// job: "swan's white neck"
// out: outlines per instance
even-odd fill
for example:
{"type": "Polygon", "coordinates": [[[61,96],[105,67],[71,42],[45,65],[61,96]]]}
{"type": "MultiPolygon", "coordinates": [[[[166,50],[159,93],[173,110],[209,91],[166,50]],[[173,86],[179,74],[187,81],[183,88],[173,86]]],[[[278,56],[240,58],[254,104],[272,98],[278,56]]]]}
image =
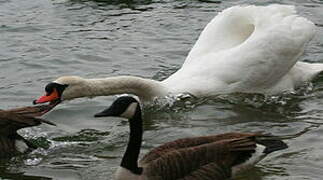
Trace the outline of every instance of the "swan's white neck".
{"type": "Polygon", "coordinates": [[[167,90],[160,82],[153,80],[138,77],[128,76],[116,76],[118,77],[113,77],[98,79],[81,79],[77,84],[73,84],[69,85],[69,88],[64,91],[63,96],[63,100],[67,100],[76,98],[85,97],[105,96],[125,93],[129,94],[133,94],[139,97],[141,100],[146,101],[152,100],[155,97],[160,96],[164,96],[168,93],[167,90]]]}

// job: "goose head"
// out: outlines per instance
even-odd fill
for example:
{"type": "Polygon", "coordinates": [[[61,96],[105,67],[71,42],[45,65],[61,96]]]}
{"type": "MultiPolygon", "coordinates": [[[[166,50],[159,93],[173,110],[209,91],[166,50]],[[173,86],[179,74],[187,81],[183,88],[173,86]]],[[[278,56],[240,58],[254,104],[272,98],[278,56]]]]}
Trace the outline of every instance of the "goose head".
{"type": "Polygon", "coordinates": [[[49,83],[45,86],[45,95],[44,95],[37,99],[32,102],[35,104],[39,104],[49,102],[50,104],[54,104],[56,105],[65,100],[73,99],[82,95],[82,91],[84,91],[84,86],[86,86],[85,79],[82,78],[77,76],[62,76],[54,81],[49,83]]]}
{"type": "Polygon", "coordinates": [[[122,96],[115,100],[110,107],[95,115],[95,117],[100,117],[111,116],[124,118],[128,119],[129,123],[130,133],[127,148],[124,154],[120,165],[121,169],[121,174],[117,175],[116,179],[136,179],[140,178],[143,172],[143,168],[138,166],[138,160],[142,141],[143,133],[143,126],[139,101],[133,97],[129,96],[122,96]],[[122,173],[124,167],[127,172],[126,174],[130,171],[130,178],[122,173]]]}
{"type": "Polygon", "coordinates": [[[113,103],[110,107],[106,109],[99,113],[95,114],[95,117],[104,117],[109,116],[120,117],[128,119],[132,119],[141,111],[140,104],[136,98],[135,97],[127,96],[123,96],[121,97],[120,97],[115,101],[113,103]]]}

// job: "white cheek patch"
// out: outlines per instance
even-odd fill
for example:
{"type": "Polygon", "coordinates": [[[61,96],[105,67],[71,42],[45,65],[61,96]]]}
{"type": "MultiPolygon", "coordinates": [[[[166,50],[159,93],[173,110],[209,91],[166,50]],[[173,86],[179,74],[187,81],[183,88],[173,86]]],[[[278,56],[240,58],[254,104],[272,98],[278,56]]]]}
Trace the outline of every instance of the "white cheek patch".
{"type": "Polygon", "coordinates": [[[139,175],[134,174],[130,171],[129,170],[122,167],[118,167],[118,168],[115,174],[115,180],[146,180],[146,178],[144,179],[139,175]]]}
{"type": "Polygon", "coordinates": [[[136,109],[138,105],[139,104],[134,102],[132,103],[128,106],[128,108],[119,116],[122,117],[129,119],[133,117],[136,111],[136,109]]]}

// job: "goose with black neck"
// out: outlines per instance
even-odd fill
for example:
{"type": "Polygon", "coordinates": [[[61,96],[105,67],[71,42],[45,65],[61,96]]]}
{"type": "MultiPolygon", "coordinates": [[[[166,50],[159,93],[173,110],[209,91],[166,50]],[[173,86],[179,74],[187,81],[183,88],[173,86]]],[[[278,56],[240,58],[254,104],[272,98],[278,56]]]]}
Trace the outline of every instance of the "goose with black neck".
{"type": "Polygon", "coordinates": [[[251,167],[272,152],[287,148],[287,145],[277,137],[258,133],[230,133],[215,135],[180,139],[166,143],[152,150],[147,154],[138,162],[143,135],[143,122],[140,105],[139,101],[132,97],[128,96],[124,96],[119,98],[107,109],[95,115],[95,117],[113,116],[127,118],[129,122],[130,130],[129,140],[119,168],[115,175],[115,180],[175,180],[179,179],[194,180],[203,180],[207,179],[218,180],[228,179],[235,176],[239,172],[251,167]]]}

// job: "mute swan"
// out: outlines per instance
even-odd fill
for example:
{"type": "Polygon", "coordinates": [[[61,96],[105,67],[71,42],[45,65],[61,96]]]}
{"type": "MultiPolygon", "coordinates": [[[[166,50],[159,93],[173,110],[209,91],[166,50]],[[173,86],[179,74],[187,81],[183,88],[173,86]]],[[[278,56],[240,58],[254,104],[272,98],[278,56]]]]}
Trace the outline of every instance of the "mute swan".
{"type": "Polygon", "coordinates": [[[312,64],[304,62],[297,62],[298,57],[302,54],[307,44],[313,37],[315,33],[315,25],[310,21],[296,14],[295,7],[286,5],[252,6],[237,6],[229,8],[219,13],[205,28],[180,69],[168,78],[162,81],[157,81],[138,77],[126,76],[114,77],[99,79],[85,79],[74,76],[63,76],[46,86],[46,95],[34,101],[35,104],[47,102],[58,103],[63,100],[68,100],[81,97],[103,96],[123,93],[134,94],[144,101],[149,101],[158,96],[164,96],[168,94],[189,93],[197,97],[204,97],[237,92],[273,94],[292,90],[304,82],[310,80],[317,74],[323,70],[323,64],[312,64]]]}
{"type": "Polygon", "coordinates": [[[164,144],[154,149],[144,156],[138,165],[138,159],[142,142],[143,128],[141,113],[141,109],[139,103],[134,97],[124,96],[119,98],[107,109],[95,115],[96,117],[113,116],[128,118],[130,125],[130,136],[128,144],[120,165],[116,173],[115,180],[140,180],[138,179],[161,180],[165,179],[172,180],[182,179],[191,180],[206,180],[204,179],[221,180],[228,179],[235,175],[236,173],[249,167],[261,160],[269,153],[287,148],[287,145],[276,137],[266,135],[250,133],[229,133],[217,135],[197,137],[181,139],[164,144]]]}
{"type": "Polygon", "coordinates": [[[46,120],[35,118],[35,116],[39,116],[45,113],[54,107],[50,105],[44,105],[42,106],[26,107],[8,110],[0,110],[0,157],[8,157],[16,154],[23,153],[29,150],[37,148],[17,133],[16,131],[22,128],[30,127],[39,125],[42,123],[53,125],[56,125],[46,120]]]}

